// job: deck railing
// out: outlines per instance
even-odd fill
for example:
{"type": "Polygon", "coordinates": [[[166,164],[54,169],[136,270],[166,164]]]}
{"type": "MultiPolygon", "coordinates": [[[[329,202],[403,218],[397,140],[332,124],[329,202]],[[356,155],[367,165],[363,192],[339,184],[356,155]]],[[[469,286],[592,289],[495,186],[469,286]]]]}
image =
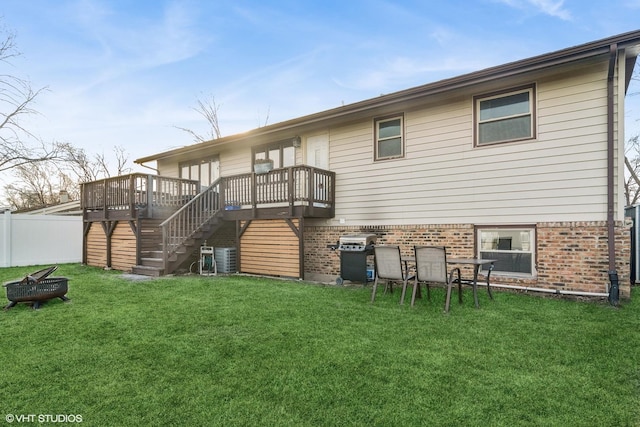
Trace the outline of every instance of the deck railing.
{"type": "MultiPolygon", "coordinates": [[[[274,170],[263,174],[248,173],[221,178],[217,190],[224,207],[231,208],[251,208],[286,204],[322,207],[333,206],[335,193],[334,185],[335,173],[321,169],[307,166],[296,166],[274,170]]],[[[196,181],[137,173],[82,183],[82,208],[86,210],[112,210],[117,211],[150,207],[179,209],[200,193],[200,184],[196,181]]]]}
{"type": "Polygon", "coordinates": [[[243,208],[253,208],[273,206],[286,204],[290,206],[301,205],[315,207],[328,207],[333,206],[335,193],[334,188],[335,173],[317,168],[306,166],[295,166],[275,170],[262,174],[248,173],[225,178],[224,187],[224,203],[226,207],[243,208]]]}
{"type": "Polygon", "coordinates": [[[113,211],[132,210],[146,208],[178,208],[182,206],[198,194],[200,186],[197,181],[165,177],[154,175],[137,173],[133,174],[114,177],[82,184],[82,196],[81,201],[83,209],[92,211],[96,210],[113,211]]]}

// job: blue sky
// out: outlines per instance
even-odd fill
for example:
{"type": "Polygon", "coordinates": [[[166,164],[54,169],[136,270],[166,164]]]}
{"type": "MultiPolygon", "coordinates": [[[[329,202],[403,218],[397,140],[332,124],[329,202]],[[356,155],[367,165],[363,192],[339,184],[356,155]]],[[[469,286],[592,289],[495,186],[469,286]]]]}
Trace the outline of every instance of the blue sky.
{"type": "MultiPolygon", "coordinates": [[[[0,72],[28,78],[34,88],[48,86],[34,107],[42,114],[28,118],[25,124],[43,139],[69,142],[92,153],[110,153],[114,144],[126,147],[130,160],[193,143],[192,136],[176,127],[188,128],[200,133],[206,132],[206,122],[194,109],[198,100],[214,96],[218,105],[221,131],[224,136],[316,112],[473,71],[585,43],[640,28],[640,0],[411,0],[403,1],[369,0],[273,0],[3,0],[0,10],[4,27],[16,34],[16,43],[22,54],[0,72]]],[[[639,127],[640,110],[631,104],[627,121],[639,127]]]]}

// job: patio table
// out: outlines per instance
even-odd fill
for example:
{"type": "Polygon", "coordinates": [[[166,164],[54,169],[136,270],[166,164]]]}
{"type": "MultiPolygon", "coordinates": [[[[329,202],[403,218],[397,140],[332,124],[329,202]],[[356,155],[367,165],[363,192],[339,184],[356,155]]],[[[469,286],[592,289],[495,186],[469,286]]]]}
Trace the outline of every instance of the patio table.
{"type": "MultiPolygon", "coordinates": [[[[459,258],[447,258],[447,264],[456,265],[469,265],[473,266],[473,279],[461,279],[462,284],[473,286],[474,302],[477,309],[479,305],[477,293],[477,282],[480,268],[484,265],[489,265],[486,281],[488,294],[490,299],[493,300],[493,298],[490,286],[490,276],[491,272],[494,268],[494,264],[498,259],[459,258]]],[[[404,265],[405,273],[409,274],[411,264],[415,265],[415,257],[411,256],[402,256],[401,259],[404,265]]],[[[421,298],[420,288],[419,287],[415,298],[421,298]]],[[[447,304],[446,310],[450,309],[447,304]]]]}
{"type": "MultiPolygon", "coordinates": [[[[477,293],[477,281],[480,268],[484,265],[489,265],[486,281],[488,294],[490,299],[493,300],[490,285],[490,274],[494,267],[494,263],[498,260],[494,259],[464,258],[447,258],[447,264],[460,265],[469,265],[473,266],[473,279],[461,279],[462,284],[472,285],[473,287],[474,300],[476,308],[479,308],[479,305],[477,293]]],[[[448,311],[449,308],[448,304],[444,311],[448,311]]]]}

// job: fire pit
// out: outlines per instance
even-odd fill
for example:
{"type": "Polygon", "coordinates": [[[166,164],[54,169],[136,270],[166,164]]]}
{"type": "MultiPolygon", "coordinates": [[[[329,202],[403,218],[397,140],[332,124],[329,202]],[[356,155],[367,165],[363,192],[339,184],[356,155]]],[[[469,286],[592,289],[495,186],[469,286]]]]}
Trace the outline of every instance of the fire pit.
{"type": "Polygon", "coordinates": [[[54,298],[59,298],[64,301],[70,301],[66,295],[68,288],[68,279],[63,277],[47,277],[58,268],[55,266],[40,270],[28,275],[21,280],[7,283],[3,285],[6,289],[7,299],[11,302],[3,309],[7,310],[13,307],[19,302],[29,302],[33,303],[33,308],[38,309],[41,303],[54,298]]]}

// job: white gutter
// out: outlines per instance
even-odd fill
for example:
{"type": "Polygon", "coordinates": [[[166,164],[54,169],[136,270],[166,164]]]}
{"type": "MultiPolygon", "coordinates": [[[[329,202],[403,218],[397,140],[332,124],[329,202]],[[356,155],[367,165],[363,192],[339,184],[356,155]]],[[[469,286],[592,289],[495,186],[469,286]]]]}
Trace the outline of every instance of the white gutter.
{"type": "Polygon", "coordinates": [[[154,171],[159,175],[159,170],[150,166],[144,164],[144,162],[138,164],[143,167],[154,171]]]}

